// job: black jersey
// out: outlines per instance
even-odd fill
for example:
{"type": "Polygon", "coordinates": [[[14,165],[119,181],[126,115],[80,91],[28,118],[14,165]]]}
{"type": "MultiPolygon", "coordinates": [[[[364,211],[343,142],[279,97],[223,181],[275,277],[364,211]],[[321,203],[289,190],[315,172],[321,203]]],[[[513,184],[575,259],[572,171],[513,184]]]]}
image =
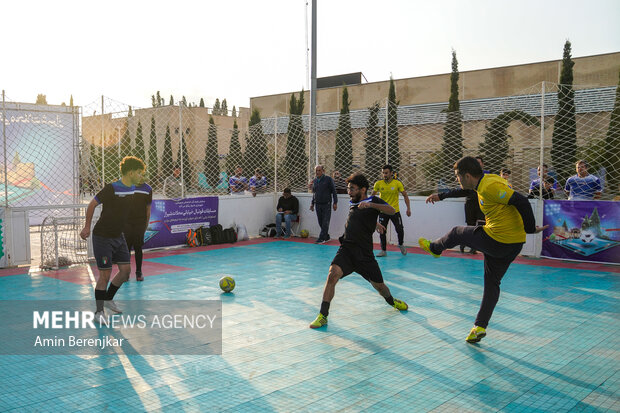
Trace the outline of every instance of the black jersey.
{"type": "Polygon", "coordinates": [[[102,210],[101,215],[93,230],[93,234],[99,236],[109,238],[117,238],[123,233],[123,229],[129,213],[133,199],[135,186],[125,186],[120,180],[110,184],[106,184],[102,190],[95,196],[95,200],[102,205],[102,210]]]}
{"type": "MultiPolygon", "coordinates": [[[[376,229],[376,224],[380,211],[374,208],[365,208],[361,209],[356,205],[351,205],[345,226],[345,233],[340,239],[342,246],[355,245],[371,253],[373,248],[373,234],[376,229]]],[[[376,196],[371,196],[367,202],[382,204],[388,204],[383,200],[376,196]]]]}
{"type": "Polygon", "coordinates": [[[139,224],[146,225],[146,218],[147,220],[146,212],[147,206],[151,205],[152,201],[152,188],[148,184],[144,183],[143,184],[136,186],[135,189],[131,207],[127,223],[130,225],[139,224]]]}

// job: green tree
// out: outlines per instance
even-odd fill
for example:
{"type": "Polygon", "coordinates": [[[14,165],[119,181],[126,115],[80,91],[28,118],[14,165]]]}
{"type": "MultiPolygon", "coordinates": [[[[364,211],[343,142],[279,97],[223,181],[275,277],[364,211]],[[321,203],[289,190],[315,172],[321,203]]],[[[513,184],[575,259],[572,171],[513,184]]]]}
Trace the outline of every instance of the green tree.
{"type": "Polygon", "coordinates": [[[129,129],[129,123],[130,122],[126,121],[122,137],[119,142],[120,146],[120,153],[121,159],[127,156],[132,155],[131,140],[129,129]]]}
{"type": "Polygon", "coordinates": [[[204,108],[205,106],[204,99],[201,97],[199,104],[199,107],[204,108]]]}
{"type": "Polygon", "coordinates": [[[153,95],[151,96],[152,102],[152,107],[157,107],[158,105],[158,101],[157,103],[155,95],[153,95]]]}
{"type": "Polygon", "coordinates": [[[36,100],[35,104],[47,105],[48,104],[46,99],[46,95],[42,94],[38,94],[36,100]]]}
{"type": "Polygon", "coordinates": [[[183,180],[186,185],[189,185],[190,181],[190,177],[193,176],[192,166],[189,160],[186,141],[188,139],[182,131],[181,135],[182,139],[180,139],[182,143],[179,147],[177,153],[177,159],[176,163],[180,168],[182,164],[183,180]]]}
{"type": "Polygon", "coordinates": [[[220,103],[219,98],[216,98],[216,100],[212,109],[212,114],[218,116],[216,115],[220,115],[221,107],[220,103]]]}
{"type": "Polygon", "coordinates": [[[463,156],[462,116],[460,109],[458,86],[459,74],[458,63],[454,49],[452,52],[452,70],[450,78],[450,95],[448,107],[446,114],[446,122],[444,126],[444,140],[442,144],[441,156],[436,157],[435,160],[439,160],[443,161],[443,170],[441,170],[439,176],[444,178],[448,182],[453,182],[453,164],[463,156]]]}
{"type": "Polygon", "coordinates": [[[304,91],[302,90],[299,95],[299,99],[296,99],[294,94],[291,95],[289,106],[289,111],[290,115],[287,130],[286,155],[284,161],[284,173],[289,187],[294,190],[303,190],[307,184],[307,178],[308,158],[306,152],[306,140],[303,128],[302,119],[302,115],[304,107],[304,91]]]}
{"type": "Polygon", "coordinates": [[[133,113],[132,106],[128,106],[128,112],[127,117],[129,118],[133,117],[133,113]]]}
{"type": "Polygon", "coordinates": [[[228,110],[226,98],[225,100],[224,98],[221,104],[221,115],[223,116],[227,116],[228,114],[228,110]]]}
{"type": "Polygon", "coordinates": [[[209,124],[207,144],[205,149],[204,168],[204,172],[208,183],[213,189],[218,185],[220,172],[219,163],[217,129],[212,116],[209,116],[209,124]]]}
{"type": "Polygon", "coordinates": [[[145,161],[146,163],[145,152],[145,148],[143,136],[143,131],[142,126],[139,120],[136,131],[136,137],[134,143],[135,144],[133,152],[135,156],[145,161]]]}
{"type": "Polygon", "coordinates": [[[615,101],[613,111],[611,112],[609,125],[605,139],[605,149],[604,153],[606,153],[605,159],[606,177],[607,182],[606,187],[606,191],[611,194],[620,194],[620,75],[619,82],[616,91],[615,101]]]}
{"type": "Polygon", "coordinates": [[[236,118],[237,116],[236,106],[233,106],[232,111],[232,117],[236,118]]]}
{"type": "Polygon", "coordinates": [[[382,167],[385,151],[382,144],[381,133],[381,129],[379,126],[379,112],[380,108],[378,103],[374,103],[371,107],[368,108],[369,112],[366,128],[366,136],[364,144],[365,152],[365,174],[371,181],[373,177],[378,177],[379,169],[382,167]]]}
{"type": "Polygon", "coordinates": [[[558,175],[558,180],[562,179],[564,181],[569,177],[574,174],[577,148],[576,137],[576,125],[574,95],[573,84],[573,69],[574,63],[571,58],[571,43],[567,40],[564,47],[562,66],[562,70],[558,87],[558,111],[555,117],[552,138],[552,142],[551,155],[553,166],[558,175]]]}
{"type": "Polygon", "coordinates": [[[164,147],[162,155],[161,166],[161,172],[163,177],[167,177],[171,175],[174,169],[171,139],[170,128],[167,124],[165,137],[164,142],[164,147]]]}
{"type": "Polygon", "coordinates": [[[335,168],[340,172],[342,176],[348,177],[352,171],[353,156],[352,141],[353,139],[352,134],[350,112],[349,106],[351,102],[349,100],[348,90],[344,86],[342,97],[342,106],[340,112],[336,134],[335,143],[335,168]]]}
{"type": "Polygon", "coordinates": [[[228,155],[226,159],[226,170],[229,176],[234,174],[235,167],[239,165],[243,165],[243,155],[239,138],[239,132],[237,123],[235,118],[233,126],[233,129],[230,142],[228,155]]]}
{"type": "Polygon", "coordinates": [[[261,169],[269,178],[269,170],[270,172],[266,140],[264,135],[261,121],[260,112],[256,109],[254,109],[251,114],[249,125],[250,134],[248,139],[244,158],[245,170],[246,173],[251,176],[256,168],[261,169]]]}
{"type": "Polygon", "coordinates": [[[180,103],[185,107],[188,107],[186,97],[184,96],[183,95],[180,103]]]}
{"type": "Polygon", "coordinates": [[[506,160],[508,157],[510,136],[507,131],[512,121],[520,121],[529,126],[536,125],[540,126],[540,122],[537,118],[519,110],[514,110],[499,115],[488,123],[485,127],[484,141],[479,144],[480,153],[484,160],[485,166],[491,173],[498,174],[503,167],[507,167],[506,160]]]}
{"type": "Polygon", "coordinates": [[[157,184],[158,178],[158,160],[157,145],[156,124],[154,116],[152,116],[151,121],[150,135],[149,139],[148,160],[148,165],[147,170],[149,175],[149,179],[153,184],[157,184]]]}
{"type": "Polygon", "coordinates": [[[174,104],[174,100],[173,95],[170,95],[169,104],[171,106],[175,105],[174,104]]]}
{"type": "Polygon", "coordinates": [[[400,172],[400,163],[401,163],[399,147],[399,140],[398,121],[397,110],[399,102],[396,101],[395,84],[392,77],[390,77],[390,83],[388,97],[388,117],[387,122],[388,130],[387,132],[388,136],[387,140],[388,150],[388,162],[393,168],[394,172],[400,172]]]}
{"type": "Polygon", "coordinates": [[[70,102],[69,106],[73,107],[74,106],[74,102],[72,94],[70,96],[70,102]]]}

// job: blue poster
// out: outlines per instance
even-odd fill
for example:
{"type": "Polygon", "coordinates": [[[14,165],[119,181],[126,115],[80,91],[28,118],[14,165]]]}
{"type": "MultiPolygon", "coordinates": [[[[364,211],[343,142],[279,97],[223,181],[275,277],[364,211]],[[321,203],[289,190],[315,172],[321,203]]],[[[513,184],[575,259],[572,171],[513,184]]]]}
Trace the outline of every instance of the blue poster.
{"type": "Polygon", "coordinates": [[[219,199],[216,195],[215,197],[209,197],[189,198],[176,200],[168,199],[157,199],[152,201],[150,222],[145,233],[144,249],[171,246],[186,244],[186,235],[189,229],[195,229],[201,226],[208,227],[218,224],[218,211],[219,199]]]}
{"type": "Polygon", "coordinates": [[[544,224],[550,226],[543,232],[543,242],[541,255],[546,257],[620,264],[620,202],[608,201],[577,201],[549,200],[544,202],[544,224]]]}

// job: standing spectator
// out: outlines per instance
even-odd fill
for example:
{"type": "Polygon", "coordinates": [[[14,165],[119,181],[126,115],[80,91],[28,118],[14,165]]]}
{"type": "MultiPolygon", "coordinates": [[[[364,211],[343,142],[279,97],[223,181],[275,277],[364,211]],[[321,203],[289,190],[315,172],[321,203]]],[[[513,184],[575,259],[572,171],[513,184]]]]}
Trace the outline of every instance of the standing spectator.
{"type": "Polygon", "coordinates": [[[230,190],[232,195],[243,195],[248,188],[248,182],[247,178],[243,176],[243,169],[241,166],[237,166],[235,170],[235,174],[229,178],[229,184],[230,190]]]}
{"type": "Polygon", "coordinates": [[[588,166],[584,160],[578,160],[576,163],[576,170],[577,174],[570,177],[566,182],[564,189],[569,195],[568,200],[587,200],[600,199],[602,188],[599,178],[593,175],[590,175],[587,170],[588,166]]]}
{"type": "Polygon", "coordinates": [[[279,199],[276,209],[277,209],[276,220],[276,237],[280,237],[282,233],[281,225],[283,219],[285,222],[286,230],[284,238],[289,238],[291,235],[291,222],[296,220],[299,209],[299,203],[297,198],[291,194],[291,188],[285,188],[282,195],[279,199]]]}
{"type": "Polygon", "coordinates": [[[347,194],[347,184],[343,178],[342,178],[340,173],[338,170],[334,170],[332,174],[332,176],[336,190],[337,194],[347,194]]]}
{"type": "Polygon", "coordinates": [[[537,169],[537,174],[539,177],[531,182],[528,194],[528,198],[532,199],[534,198],[538,198],[540,194],[540,185],[541,179],[543,183],[542,190],[542,195],[543,199],[554,199],[554,195],[557,188],[557,181],[552,177],[548,175],[548,166],[545,164],[543,164],[543,173],[541,178],[541,174],[540,165],[537,169]]]}
{"type": "Polygon", "coordinates": [[[313,181],[313,195],[311,203],[310,210],[314,212],[316,204],[316,214],[321,231],[315,243],[324,243],[330,240],[329,231],[329,227],[331,216],[332,200],[333,202],[333,210],[336,211],[338,199],[333,179],[325,174],[323,165],[316,165],[315,170],[316,177],[313,181]]]}
{"type": "Polygon", "coordinates": [[[181,171],[179,166],[174,166],[173,173],[170,177],[169,175],[164,182],[164,186],[163,190],[166,197],[174,199],[182,197],[184,192],[184,185],[181,178],[181,171]]]}
{"type": "MultiPolygon", "coordinates": [[[[399,210],[399,194],[403,195],[405,203],[407,207],[406,213],[409,218],[411,215],[410,201],[401,181],[393,178],[393,171],[391,165],[386,165],[382,168],[383,180],[377,181],[374,185],[372,196],[379,194],[379,197],[388,203],[395,210],[395,214],[388,214],[380,213],[378,218],[380,224],[387,228],[391,220],[394,225],[398,236],[399,247],[402,254],[406,255],[407,251],[404,245],[404,230],[401,216],[399,210]]],[[[385,232],[380,233],[381,251],[376,255],[379,257],[387,256],[387,240],[385,232]]]]}
{"type": "Polygon", "coordinates": [[[255,169],[255,175],[250,178],[249,184],[250,190],[255,198],[257,193],[262,193],[266,192],[267,188],[267,179],[262,173],[261,169],[255,169]]]}

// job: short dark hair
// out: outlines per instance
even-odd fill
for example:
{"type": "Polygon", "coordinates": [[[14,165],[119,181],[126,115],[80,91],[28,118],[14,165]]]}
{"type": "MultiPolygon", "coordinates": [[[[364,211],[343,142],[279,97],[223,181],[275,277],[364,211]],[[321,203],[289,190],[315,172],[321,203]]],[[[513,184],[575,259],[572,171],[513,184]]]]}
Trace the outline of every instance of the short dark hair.
{"type": "Polygon", "coordinates": [[[125,156],[120,163],[120,169],[122,176],[132,171],[137,170],[145,170],[146,166],[142,159],[133,156],[125,156]]]}
{"type": "Polygon", "coordinates": [[[287,193],[289,194],[291,193],[291,189],[289,188],[285,188],[283,191],[283,193],[287,193]]]}
{"type": "Polygon", "coordinates": [[[548,170],[548,165],[544,163],[542,164],[543,168],[547,168],[548,170]]]}
{"type": "Polygon", "coordinates": [[[511,175],[511,170],[507,168],[503,168],[500,170],[500,174],[506,173],[505,174],[511,175]]]}
{"type": "Polygon", "coordinates": [[[483,176],[483,171],[481,167],[476,158],[468,156],[466,156],[457,161],[454,165],[454,169],[459,175],[463,175],[467,173],[474,177],[479,177],[483,176]]]}
{"type": "Polygon", "coordinates": [[[382,170],[388,169],[389,170],[391,171],[389,172],[393,172],[393,169],[391,165],[389,164],[387,164],[383,166],[382,170]]]}
{"type": "Polygon", "coordinates": [[[369,181],[362,173],[358,172],[353,174],[348,178],[347,178],[346,182],[357,186],[359,188],[364,188],[368,189],[369,187],[369,181]]]}
{"type": "Polygon", "coordinates": [[[479,155],[475,157],[476,160],[480,160],[483,164],[484,162],[484,160],[482,156],[479,155]]]}

